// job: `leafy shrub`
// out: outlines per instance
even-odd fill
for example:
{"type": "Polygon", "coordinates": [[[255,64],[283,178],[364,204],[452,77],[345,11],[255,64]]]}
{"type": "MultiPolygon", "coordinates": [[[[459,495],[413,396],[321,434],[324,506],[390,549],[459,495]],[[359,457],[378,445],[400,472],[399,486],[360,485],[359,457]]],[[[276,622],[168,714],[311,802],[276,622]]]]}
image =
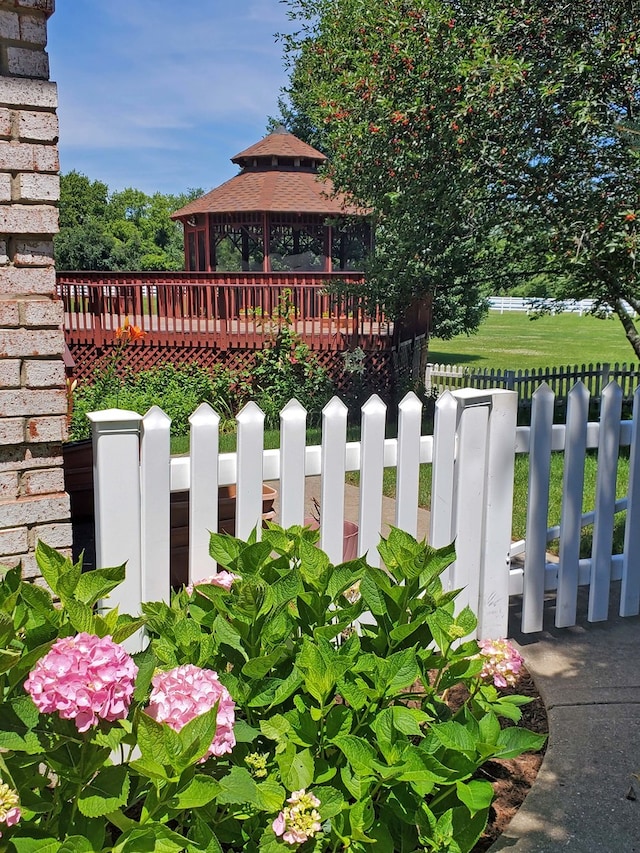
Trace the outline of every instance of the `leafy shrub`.
{"type": "Polygon", "coordinates": [[[254,367],[242,373],[241,380],[245,386],[247,397],[253,399],[265,414],[266,427],[279,427],[279,413],[292,398],[296,398],[308,411],[310,424],[319,423],[322,409],[333,394],[333,384],[326,369],[319,363],[317,357],[295,333],[290,325],[283,325],[277,332],[270,344],[257,352],[254,367]]]}
{"type": "Polygon", "coordinates": [[[9,807],[1,841],[13,851],[137,853],[142,850],[179,853],[318,851],[338,849],[396,851],[469,852],[484,827],[492,795],[491,784],[474,776],[488,758],[513,756],[540,745],[541,738],[517,727],[501,729],[499,716],[517,720],[522,697],[499,696],[490,676],[503,647],[492,645],[490,663],[474,641],[461,642],[476,624],[468,608],[454,615],[455,592],[444,592],[439,576],[454,557],[452,548],[434,551],[396,529],[379,547],[388,571],[368,566],[362,558],[336,567],[314,544],[317,534],[307,529],[271,527],[260,542],[212,534],[211,554],[226,571],[175,594],[170,603],[147,603],[142,620],[94,608],[124,577],[124,567],[88,572],[41,543],[37,548],[38,565],[61,606],[45,590],[22,580],[19,568],[6,571],[0,583],[0,718],[0,793],[9,807]],[[151,641],[131,662],[118,644],[145,623],[151,641]],[[455,712],[445,702],[447,690],[460,682],[468,687],[468,700],[455,712]],[[101,654],[81,664],[97,648],[101,654]]]}
{"type": "Polygon", "coordinates": [[[189,417],[201,402],[209,402],[222,417],[231,418],[238,404],[234,388],[236,377],[232,371],[222,366],[206,369],[196,364],[176,365],[168,363],[138,373],[128,372],[123,379],[108,371],[96,372],[93,384],[79,385],[75,391],[70,431],[71,441],[89,437],[91,433],[90,424],[86,417],[88,412],[111,408],[121,408],[145,414],[151,406],[157,405],[172,419],[171,430],[173,435],[187,435],[189,431],[189,417]]]}

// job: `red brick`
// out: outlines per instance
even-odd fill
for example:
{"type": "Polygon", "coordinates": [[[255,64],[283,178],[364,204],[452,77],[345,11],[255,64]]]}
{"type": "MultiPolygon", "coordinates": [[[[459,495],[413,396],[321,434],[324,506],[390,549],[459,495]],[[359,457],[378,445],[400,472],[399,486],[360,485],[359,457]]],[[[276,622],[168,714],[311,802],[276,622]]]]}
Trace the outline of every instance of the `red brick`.
{"type": "Polygon", "coordinates": [[[6,562],[5,558],[10,555],[20,554],[27,551],[28,547],[28,531],[26,527],[15,527],[7,529],[0,530],[0,553],[2,562],[6,562]]]}
{"type": "Polygon", "coordinates": [[[56,145],[39,145],[28,143],[22,143],[14,141],[0,141],[0,160],[1,168],[5,171],[14,171],[55,172],[59,171],[59,157],[56,145]]]}
{"type": "Polygon", "coordinates": [[[56,84],[48,81],[20,78],[1,77],[0,82],[0,104],[12,106],[24,106],[30,109],[36,107],[53,109],[57,108],[57,89],[56,84]]]}
{"type": "Polygon", "coordinates": [[[0,473],[0,502],[16,499],[19,494],[19,478],[17,472],[8,471],[6,472],[0,473]]]}
{"type": "Polygon", "coordinates": [[[52,468],[33,471],[28,471],[22,474],[20,482],[20,492],[21,496],[48,494],[54,494],[64,491],[64,476],[62,468],[52,468]]]}
{"type": "Polygon", "coordinates": [[[64,390],[2,390],[0,394],[0,417],[32,416],[45,415],[58,415],[66,412],[66,396],[64,390]]]}
{"type": "Polygon", "coordinates": [[[45,51],[13,46],[8,46],[6,50],[7,68],[9,76],[22,76],[30,78],[36,78],[48,80],[49,76],[49,60],[45,51]]]}
{"type": "Polygon", "coordinates": [[[64,321],[64,309],[63,304],[60,300],[42,299],[30,299],[20,303],[20,314],[22,324],[31,327],[40,326],[38,327],[52,326],[58,328],[64,321]]]}
{"type": "Polygon", "coordinates": [[[56,292],[56,284],[55,269],[51,268],[34,269],[14,267],[10,266],[3,270],[0,276],[0,295],[8,294],[14,297],[21,295],[48,295],[53,296],[56,292]]]}
{"type": "Polygon", "coordinates": [[[18,135],[21,140],[37,142],[53,142],[57,141],[59,132],[58,120],[56,114],[52,112],[48,112],[21,110],[18,116],[18,135]]]}
{"type": "Polygon", "coordinates": [[[0,136],[10,138],[12,133],[12,113],[10,109],[2,107],[4,108],[0,108],[0,136]]]}
{"type": "MultiPolygon", "coordinates": [[[[23,375],[24,385],[29,389],[50,387],[65,388],[65,372],[64,365],[60,360],[48,359],[46,360],[25,360],[23,366],[23,375]]],[[[0,371],[2,363],[0,361],[0,371]]]]}
{"type": "Polygon", "coordinates": [[[23,418],[2,418],[0,421],[0,446],[11,445],[19,445],[24,441],[25,435],[25,423],[23,418]]]}
{"type": "Polygon", "coordinates": [[[18,327],[20,324],[20,317],[19,304],[16,300],[0,299],[0,327],[18,327]]]}
{"type": "Polygon", "coordinates": [[[30,524],[39,524],[53,522],[66,521],[69,517],[69,497],[65,494],[57,495],[21,497],[15,501],[0,502],[0,516],[2,523],[8,527],[16,527],[22,525],[27,518],[30,524]]]}
{"type": "Polygon", "coordinates": [[[53,234],[58,232],[58,210],[52,205],[29,205],[13,204],[11,205],[0,205],[0,233],[9,234],[53,234]]]}
{"type": "Polygon", "coordinates": [[[0,357],[17,357],[62,356],[64,345],[64,332],[59,329],[18,329],[12,330],[0,329],[0,357]]]}
{"type": "Polygon", "coordinates": [[[21,361],[18,359],[0,359],[0,388],[4,388],[21,387],[21,382],[20,372],[21,370],[21,361]]]}
{"type": "Polygon", "coordinates": [[[42,16],[24,14],[20,16],[20,40],[27,43],[36,44],[44,47],[47,42],[47,34],[46,19],[42,16]]]}
{"type": "Polygon", "coordinates": [[[34,550],[39,540],[43,541],[51,547],[58,549],[70,548],[72,545],[72,525],[69,523],[56,523],[47,525],[39,525],[33,528],[29,533],[30,545],[34,550]]]}
{"type": "Polygon", "coordinates": [[[54,256],[53,241],[49,240],[39,241],[22,241],[18,240],[16,243],[16,248],[13,260],[16,265],[27,266],[52,266],[54,263],[54,256]]]}
{"type": "Polygon", "coordinates": [[[26,423],[26,437],[28,442],[44,442],[49,443],[54,442],[61,442],[67,439],[67,429],[66,416],[59,416],[57,417],[37,417],[29,418],[26,423]]]}
{"type": "Polygon", "coordinates": [[[19,17],[16,12],[5,10],[0,10],[0,38],[11,40],[20,40],[19,17]]]}

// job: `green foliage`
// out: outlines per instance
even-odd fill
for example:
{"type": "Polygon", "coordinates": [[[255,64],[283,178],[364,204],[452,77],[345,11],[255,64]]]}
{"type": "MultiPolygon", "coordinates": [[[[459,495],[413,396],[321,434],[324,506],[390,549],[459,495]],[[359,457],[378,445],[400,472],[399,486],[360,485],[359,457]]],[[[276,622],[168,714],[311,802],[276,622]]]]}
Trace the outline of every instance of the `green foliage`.
{"type": "Polygon", "coordinates": [[[109,371],[97,371],[92,384],[80,384],[74,392],[74,403],[70,431],[70,440],[91,437],[90,424],[85,415],[89,412],[115,407],[129,410],[144,414],[154,405],[158,405],[172,420],[171,429],[173,436],[184,436],[189,434],[189,418],[200,403],[207,402],[223,417],[230,417],[240,404],[235,388],[239,379],[234,372],[221,366],[207,369],[194,364],[181,366],[168,363],[136,373],[129,372],[122,378],[109,371]]]}
{"type": "Polygon", "coordinates": [[[505,288],[543,275],[549,295],[579,298],[586,295],[614,309],[636,354],[640,355],[640,338],[623,299],[638,311],[638,186],[640,179],[637,127],[640,81],[637,3],[624,0],[595,0],[587,5],[556,0],[475,0],[471,3],[424,0],[391,0],[382,4],[356,0],[289,0],[296,33],[284,39],[291,68],[290,116],[322,136],[324,150],[331,151],[330,174],[338,188],[378,214],[381,238],[371,271],[369,291],[374,300],[400,308],[421,292],[435,294],[434,328],[441,338],[478,324],[485,285],[505,288]]]}
{"type": "Polygon", "coordinates": [[[375,841],[385,850],[470,851],[484,826],[492,796],[491,785],[474,777],[482,763],[493,756],[509,757],[540,746],[543,739],[517,727],[502,729],[497,717],[518,720],[521,697],[499,697],[495,688],[479,681],[478,645],[463,638],[475,628],[475,618],[467,609],[454,613],[455,592],[445,592],[439,577],[455,556],[452,548],[433,551],[395,528],[379,548],[388,571],[370,567],[361,559],[335,567],[314,544],[317,534],[307,529],[269,527],[261,542],[212,534],[211,553],[221,566],[239,575],[229,591],[209,582],[175,593],[170,603],[145,603],[143,620],[92,609],[123,577],[124,567],[82,574],[82,568],[46,546],[38,546],[38,565],[61,605],[55,606],[50,593],[23,580],[19,568],[6,570],[0,580],[0,638],[4,665],[0,677],[0,777],[20,794],[21,821],[3,829],[3,849],[60,853],[137,853],[141,851],[211,853],[227,850],[278,853],[290,848],[271,827],[293,792],[307,789],[319,802],[319,822],[301,849],[321,852],[343,846],[362,853],[375,841]],[[26,675],[57,639],[81,630],[121,641],[144,623],[151,643],[135,657],[139,668],[133,700],[126,719],[96,724],[83,734],[56,714],[40,714],[22,687],[26,675]],[[235,747],[231,753],[199,762],[216,730],[216,707],[196,717],[177,732],[144,713],[153,672],[185,663],[216,670],[236,702],[235,747]],[[455,712],[444,701],[446,690],[458,682],[467,686],[470,698],[455,712]]]}
{"type": "Polygon", "coordinates": [[[59,269],[80,270],[182,270],[184,265],[182,226],[170,219],[170,214],[203,193],[201,189],[195,189],[179,195],[155,193],[151,196],[131,188],[110,194],[107,185],[100,181],[94,181],[75,171],[61,176],[60,231],[55,238],[56,265],[59,269]]]}

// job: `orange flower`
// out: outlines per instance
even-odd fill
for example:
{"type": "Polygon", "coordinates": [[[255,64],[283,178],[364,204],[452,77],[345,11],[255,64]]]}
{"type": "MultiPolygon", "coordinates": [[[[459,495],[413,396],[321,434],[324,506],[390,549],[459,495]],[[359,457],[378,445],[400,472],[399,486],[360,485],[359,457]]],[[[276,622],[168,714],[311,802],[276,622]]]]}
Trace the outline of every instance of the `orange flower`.
{"type": "Polygon", "coordinates": [[[124,344],[142,339],[145,335],[145,332],[140,327],[130,324],[128,316],[127,318],[126,316],[122,327],[118,327],[115,334],[117,340],[121,341],[124,344]]]}
{"type": "Polygon", "coordinates": [[[630,212],[625,215],[625,221],[635,221],[637,217],[635,213],[634,212],[630,212]]]}

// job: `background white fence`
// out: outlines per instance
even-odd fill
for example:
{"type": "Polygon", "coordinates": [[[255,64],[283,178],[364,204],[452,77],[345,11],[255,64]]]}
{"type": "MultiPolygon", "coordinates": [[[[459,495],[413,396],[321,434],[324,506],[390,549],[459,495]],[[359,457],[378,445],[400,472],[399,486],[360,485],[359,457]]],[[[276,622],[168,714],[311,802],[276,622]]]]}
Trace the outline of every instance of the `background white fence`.
{"type": "Polygon", "coordinates": [[[557,625],[575,624],[578,583],[590,583],[589,620],[607,619],[611,580],[622,580],[619,612],[625,617],[640,612],[640,455],[638,448],[640,392],[635,393],[633,421],[621,421],[621,389],[613,382],[604,390],[601,423],[588,423],[588,390],[579,383],[571,393],[566,425],[553,425],[553,392],[544,384],[534,395],[531,427],[516,427],[517,394],[506,390],[446,392],[437,400],[434,435],[421,435],[421,403],[409,393],[398,406],[398,439],[385,439],[386,405],[375,395],[363,406],[361,442],[346,442],[347,408],[336,397],[324,408],[321,446],[306,447],[306,412],[295,399],[281,412],[281,449],[263,451],[264,414],[251,402],[238,415],[238,451],[233,454],[218,454],[219,416],[203,403],[191,417],[191,456],[170,459],[168,417],[155,406],[144,417],[117,409],[90,414],[93,425],[97,563],[100,567],[127,562],[127,579],[112,598],[125,612],[136,612],[141,601],[169,597],[169,492],[190,490],[189,578],[195,581],[212,573],[216,568],[208,553],[209,530],[217,530],[218,486],[237,483],[237,535],[246,538],[262,517],[262,480],[280,480],[280,523],[284,526],[304,523],[304,476],[321,474],[321,545],[335,563],[342,559],[345,471],[360,470],[359,554],[367,554],[370,564],[380,565],[376,549],[381,528],[383,467],[397,467],[396,525],[416,535],[419,464],[433,463],[429,541],[437,548],[455,540],[457,559],[444,581],[452,588],[464,588],[457,604],[468,604],[479,616],[478,637],[506,636],[509,594],[523,594],[523,631],[540,631],[545,593],[557,588],[557,625]],[[516,452],[531,454],[526,540],[511,545],[514,460],[516,452]],[[565,451],[565,493],[559,530],[547,530],[550,455],[553,450],[565,451]],[[587,448],[597,448],[599,461],[597,492],[593,518],[582,516],[582,472],[587,448]],[[629,490],[624,506],[614,498],[619,446],[631,445],[629,490]],[[627,513],[624,555],[612,557],[613,516],[622,507],[627,513]],[[591,559],[579,559],[580,528],[591,519],[595,525],[591,559]],[[547,539],[560,536],[560,563],[546,563],[547,539]],[[510,556],[524,552],[524,567],[510,567],[510,556]]]}
{"type": "MultiPolygon", "coordinates": [[[[501,313],[516,311],[530,313],[542,307],[553,313],[577,313],[581,316],[592,311],[596,303],[594,299],[572,300],[559,300],[528,297],[498,296],[491,296],[488,301],[490,310],[497,311],[501,313]]],[[[625,301],[625,308],[632,316],[636,317],[636,311],[625,301]]],[[[604,313],[611,314],[611,309],[606,305],[604,313]]]]}
{"type": "Polygon", "coordinates": [[[570,389],[579,381],[584,383],[593,399],[600,399],[602,391],[612,379],[620,385],[624,400],[631,401],[640,381],[640,365],[612,363],[604,363],[573,365],[515,370],[488,368],[473,368],[466,366],[443,364],[427,364],[424,387],[430,392],[470,387],[481,389],[502,388],[517,391],[519,404],[529,405],[537,388],[544,382],[553,390],[556,402],[566,402],[570,389]]]}

